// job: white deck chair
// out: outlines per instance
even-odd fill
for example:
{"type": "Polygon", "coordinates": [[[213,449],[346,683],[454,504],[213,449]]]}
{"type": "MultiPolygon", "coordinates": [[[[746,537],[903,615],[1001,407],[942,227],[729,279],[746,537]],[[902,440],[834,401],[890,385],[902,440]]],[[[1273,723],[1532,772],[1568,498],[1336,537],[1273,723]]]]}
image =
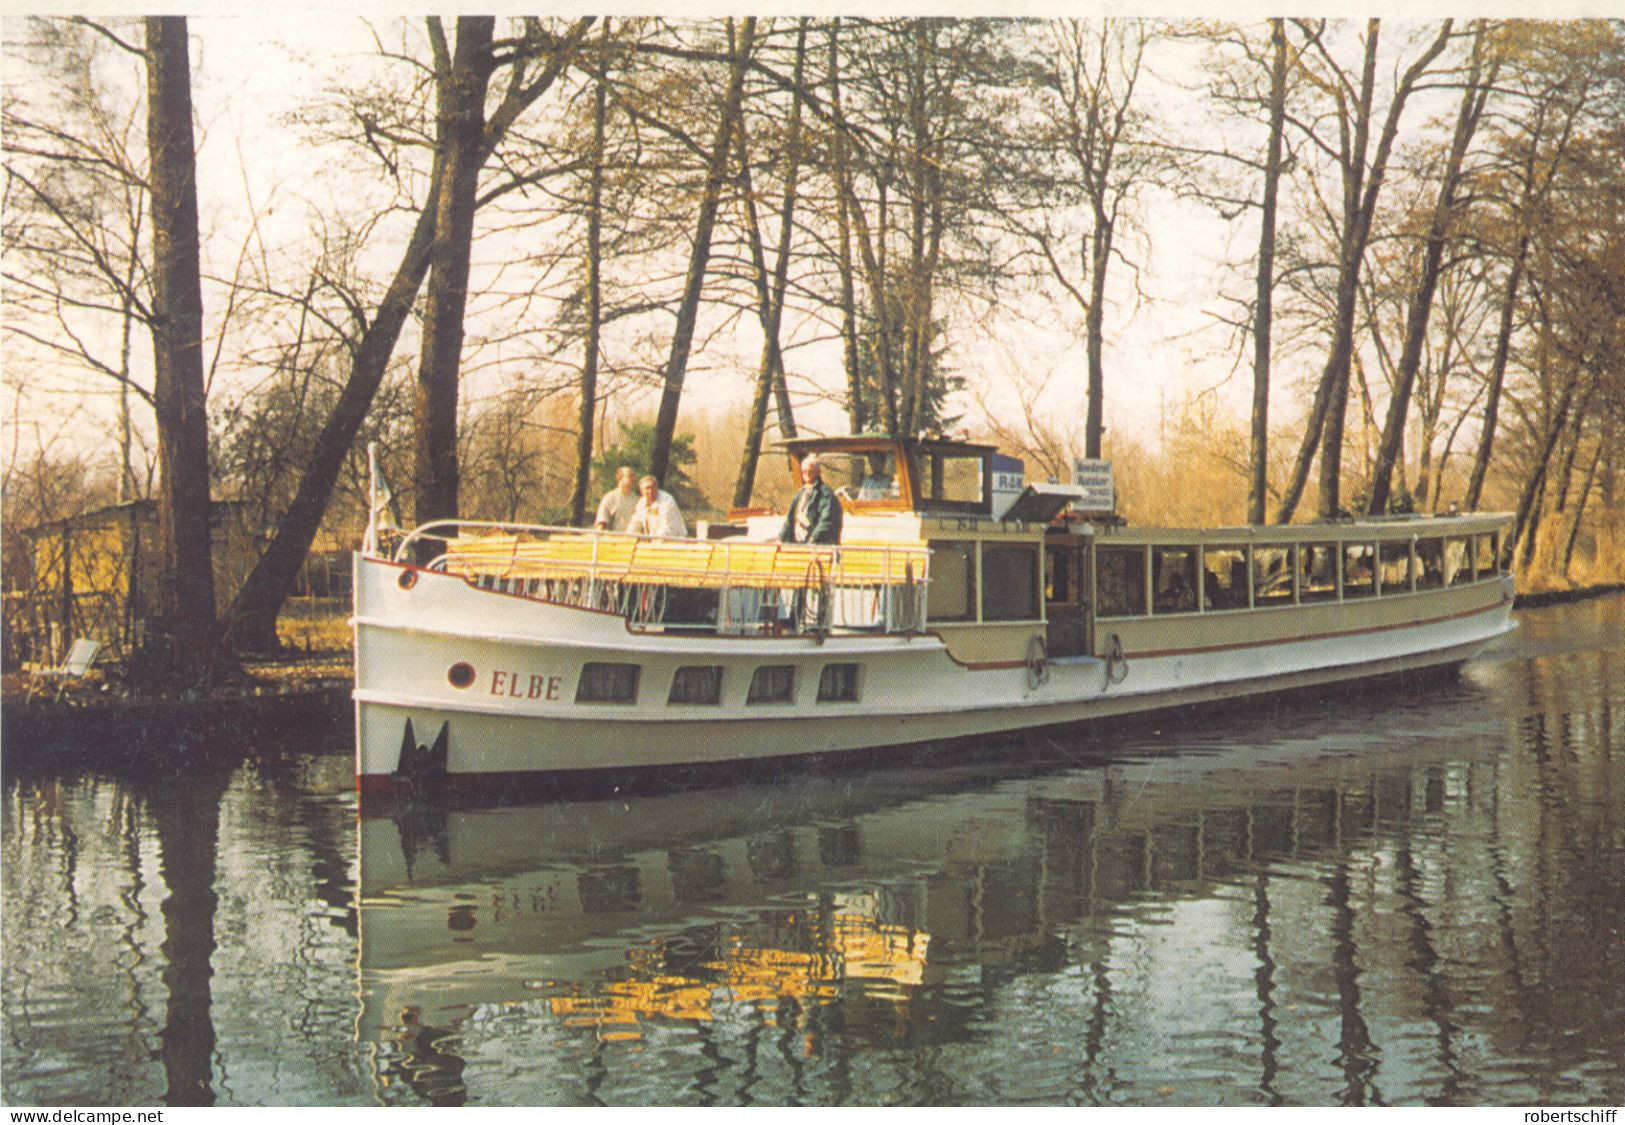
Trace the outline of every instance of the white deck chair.
{"type": "Polygon", "coordinates": [[[75,640],[61,665],[53,668],[36,669],[27,697],[32,697],[42,677],[57,678],[59,684],[55,699],[59,701],[70,679],[82,678],[89,670],[103,646],[100,641],[82,637],[75,640]]]}

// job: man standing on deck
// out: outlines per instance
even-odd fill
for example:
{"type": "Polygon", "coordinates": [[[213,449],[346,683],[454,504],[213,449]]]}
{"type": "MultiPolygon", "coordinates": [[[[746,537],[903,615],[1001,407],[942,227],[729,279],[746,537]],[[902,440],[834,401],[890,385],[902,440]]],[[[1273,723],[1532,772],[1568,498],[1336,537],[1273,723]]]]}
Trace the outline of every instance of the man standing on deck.
{"type": "Polygon", "coordinates": [[[820,465],[816,454],[810,454],[802,460],[800,468],[804,487],[793,498],[779,537],[780,542],[837,545],[841,535],[843,512],[839,499],[828,485],[822,481],[820,465]]]}
{"type": "Polygon", "coordinates": [[[638,499],[634,486],[636,478],[635,471],[630,466],[620,466],[616,473],[616,487],[604,495],[598,508],[594,527],[601,531],[625,532],[631,522],[638,499]]]}
{"type": "Polygon", "coordinates": [[[676,501],[669,493],[659,489],[657,480],[652,476],[644,476],[639,482],[641,497],[636,506],[628,529],[632,534],[664,538],[685,538],[689,535],[686,524],[676,501]]]}

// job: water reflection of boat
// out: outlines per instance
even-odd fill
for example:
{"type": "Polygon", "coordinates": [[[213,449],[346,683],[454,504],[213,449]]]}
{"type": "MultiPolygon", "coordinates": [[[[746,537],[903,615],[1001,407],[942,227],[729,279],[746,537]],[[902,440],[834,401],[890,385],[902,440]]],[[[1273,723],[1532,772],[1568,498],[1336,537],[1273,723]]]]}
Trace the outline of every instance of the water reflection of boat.
{"type": "Polygon", "coordinates": [[[669,1027],[740,1021],[810,1037],[822,1025],[818,1011],[839,1011],[843,1033],[890,1042],[905,1025],[911,1037],[959,1036],[957,1009],[933,1000],[926,1015],[914,1007],[925,992],[937,998],[1004,966],[1056,970],[1090,940],[1088,920],[1127,911],[1155,893],[1202,898],[1218,884],[1282,859],[1338,848],[1380,823],[1436,810],[1444,798],[1444,764],[1470,756],[1478,716],[1465,704],[1449,745],[1387,735],[1246,740],[1267,728],[1245,728],[1235,750],[1152,759],[1134,756],[1090,769],[1038,763],[1030,776],[1008,780],[1002,763],[793,777],[775,784],[628,799],[479,808],[412,806],[361,820],[362,1033],[387,1047],[402,1035],[402,1014],[438,1028],[522,1028],[525,1036],[629,1043],[669,1027]]]}
{"type": "Polygon", "coordinates": [[[753,516],[694,540],[662,540],[553,528],[440,523],[417,529],[392,554],[378,550],[376,525],[355,565],[358,779],[363,795],[434,785],[506,786],[525,775],[568,773],[579,779],[653,767],[713,767],[782,756],[937,741],[1163,709],[1462,662],[1510,628],[1511,583],[1497,565],[1508,517],[1495,515],[1374,520],[1286,527],[1171,530],[1058,518],[1077,491],[1054,485],[996,494],[994,449],[961,442],[861,437],[791,441],[791,453],[819,453],[847,511],[840,545],[778,544],[779,516],[753,516]],[[862,479],[883,477],[891,486],[866,490],[862,479]]]}

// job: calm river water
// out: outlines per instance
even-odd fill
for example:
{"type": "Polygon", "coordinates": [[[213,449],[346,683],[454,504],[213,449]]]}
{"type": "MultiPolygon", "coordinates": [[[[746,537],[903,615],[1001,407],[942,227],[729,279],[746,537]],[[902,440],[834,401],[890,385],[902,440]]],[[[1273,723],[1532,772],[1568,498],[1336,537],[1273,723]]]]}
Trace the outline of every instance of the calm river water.
{"type": "Polygon", "coordinates": [[[1620,597],[1520,614],[1523,629],[1456,679],[1333,700],[1299,700],[1113,733],[1083,733],[901,766],[788,771],[776,780],[671,795],[488,808],[417,809],[358,821],[345,731],[324,748],[257,746],[182,772],[24,772],[5,781],[3,817],[3,1099],[9,1104],[937,1104],[1621,1104],[1625,1097],[1625,601],[1620,597]]]}

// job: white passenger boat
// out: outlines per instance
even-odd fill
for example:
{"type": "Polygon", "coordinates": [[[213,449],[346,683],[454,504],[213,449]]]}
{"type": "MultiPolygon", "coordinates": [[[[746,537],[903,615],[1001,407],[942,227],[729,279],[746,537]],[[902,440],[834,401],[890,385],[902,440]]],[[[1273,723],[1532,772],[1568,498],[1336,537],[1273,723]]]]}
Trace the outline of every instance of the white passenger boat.
{"type": "Polygon", "coordinates": [[[358,785],[363,795],[437,788],[497,788],[559,774],[597,784],[654,768],[719,767],[765,759],[954,740],[1457,665],[1509,630],[1513,583],[1496,565],[1510,518],[1500,514],[1393,518],[1303,525],[1182,530],[1128,527],[1106,515],[1064,512],[1083,491],[1069,486],[994,487],[1011,469],[990,445],[863,436],[786,442],[791,457],[817,452],[846,512],[839,546],[778,543],[782,515],[760,513],[703,529],[697,540],[652,539],[567,528],[451,521],[422,526],[390,544],[375,515],[354,573],[358,785]]]}

